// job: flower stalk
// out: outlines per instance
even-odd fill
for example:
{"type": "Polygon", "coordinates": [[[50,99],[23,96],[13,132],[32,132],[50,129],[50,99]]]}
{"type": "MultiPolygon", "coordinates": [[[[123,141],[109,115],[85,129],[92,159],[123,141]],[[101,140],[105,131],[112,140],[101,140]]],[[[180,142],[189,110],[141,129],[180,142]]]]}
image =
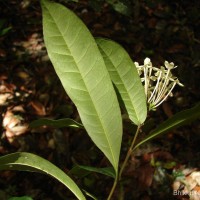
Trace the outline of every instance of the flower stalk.
{"type": "MultiPolygon", "coordinates": [[[[164,64],[165,67],[162,66],[159,68],[153,66],[151,61],[148,57],[144,61],[144,65],[139,65],[139,63],[135,62],[135,66],[137,67],[138,73],[140,75],[142,83],[144,84],[144,88],[148,105],[148,111],[154,110],[167,99],[168,96],[172,96],[172,91],[176,85],[183,86],[178,79],[178,78],[172,75],[171,70],[177,67],[178,66],[175,66],[173,62],[169,63],[168,61],[165,61],[164,64]]],[[[138,125],[137,129],[131,144],[128,150],[119,172],[116,177],[114,183],[107,199],[107,200],[111,200],[113,194],[117,185],[118,181],[122,180],[121,179],[122,174],[126,166],[128,161],[134,150],[135,144],[136,146],[136,141],[140,131],[142,125],[138,125]]]]}

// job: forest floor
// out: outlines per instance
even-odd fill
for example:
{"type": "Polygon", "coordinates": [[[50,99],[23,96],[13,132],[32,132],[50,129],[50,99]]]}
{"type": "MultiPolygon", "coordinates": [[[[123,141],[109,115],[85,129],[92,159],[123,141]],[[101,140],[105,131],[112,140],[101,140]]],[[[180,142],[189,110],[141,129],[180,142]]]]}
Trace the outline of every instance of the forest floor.
{"type": "MultiPolygon", "coordinates": [[[[40,118],[50,118],[54,119],[71,118],[80,121],[78,114],[75,107],[63,89],[48,58],[43,40],[42,27],[42,14],[39,2],[26,0],[20,1],[14,0],[4,1],[0,0],[0,126],[1,130],[0,149],[0,155],[5,155],[9,153],[20,151],[34,153],[43,157],[54,163],[67,173],[76,164],[99,167],[110,164],[91,141],[84,130],[69,128],[59,129],[45,126],[37,128],[30,128],[29,123],[40,118]]],[[[165,1],[149,3],[139,2],[131,5],[132,13],[126,16],[119,13],[106,3],[101,3],[101,8],[93,7],[85,0],[80,0],[79,3],[71,3],[67,4],[85,23],[95,37],[106,37],[118,42],[128,51],[133,60],[142,64],[145,58],[150,57],[155,66],[162,65],[165,60],[175,63],[179,67],[174,71],[185,87],[175,89],[174,96],[167,101],[154,112],[150,113],[148,119],[149,124],[141,135],[140,139],[159,123],[172,116],[179,111],[190,108],[198,103],[200,99],[200,86],[199,82],[200,72],[200,37],[198,29],[200,22],[199,5],[198,1],[175,3],[165,1]]],[[[189,125],[174,130],[146,144],[140,148],[132,155],[124,173],[122,182],[114,194],[113,200],[118,198],[120,192],[120,200],[128,200],[137,199],[141,200],[166,199],[193,199],[187,195],[182,196],[174,194],[173,182],[175,177],[174,171],[179,169],[189,180],[191,173],[200,169],[200,126],[199,121],[195,121],[189,125]]],[[[74,199],[70,192],[60,183],[45,175],[26,172],[2,171],[0,175],[0,200],[6,200],[13,196],[29,196],[36,200],[53,200],[74,199]]],[[[90,174],[80,179],[77,174],[72,177],[81,187],[101,200],[105,200],[112,185],[113,179],[97,174],[90,174]]],[[[129,121],[125,121],[121,157],[126,156],[127,146],[133,136],[133,126],[129,121]]],[[[200,191],[200,185],[196,184],[196,192],[200,191]]]]}

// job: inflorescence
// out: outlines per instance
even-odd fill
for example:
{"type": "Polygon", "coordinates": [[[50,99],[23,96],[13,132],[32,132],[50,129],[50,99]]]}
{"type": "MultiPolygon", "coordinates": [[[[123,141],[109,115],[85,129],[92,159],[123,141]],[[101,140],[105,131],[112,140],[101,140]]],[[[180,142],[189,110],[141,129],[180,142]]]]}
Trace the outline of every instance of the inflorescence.
{"type": "Polygon", "coordinates": [[[170,63],[167,61],[164,62],[165,67],[162,66],[159,68],[153,66],[151,60],[147,57],[144,61],[144,65],[139,65],[139,63],[135,62],[138,72],[141,78],[141,80],[144,84],[145,93],[147,98],[147,102],[149,106],[149,110],[155,110],[162,102],[166,100],[168,96],[172,96],[172,91],[176,84],[180,85],[178,86],[183,86],[178,79],[178,78],[172,75],[171,70],[177,67],[178,66],[175,66],[173,62],[170,63]]]}

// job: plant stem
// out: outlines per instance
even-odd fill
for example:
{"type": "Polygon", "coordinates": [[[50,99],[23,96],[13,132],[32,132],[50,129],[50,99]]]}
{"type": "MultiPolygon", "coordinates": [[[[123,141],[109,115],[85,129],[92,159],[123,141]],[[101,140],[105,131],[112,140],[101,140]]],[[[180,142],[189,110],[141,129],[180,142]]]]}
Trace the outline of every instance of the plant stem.
{"type": "Polygon", "coordinates": [[[127,153],[124,161],[120,170],[119,175],[119,179],[118,176],[117,174],[111,190],[107,199],[107,200],[111,200],[111,198],[114,192],[118,182],[118,180],[122,179],[121,178],[122,173],[127,163],[127,162],[130,157],[133,150],[133,148],[134,146],[138,135],[141,127],[141,126],[140,124],[137,128],[137,129],[132,142],[127,153]]]}
{"type": "Polygon", "coordinates": [[[111,190],[107,199],[108,200],[110,200],[113,194],[118,182],[118,177],[116,174],[116,177],[111,190]]]}
{"type": "Polygon", "coordinates": [[[132,142],[130,147],[129,148],[124,161],[120,170],[119,175],[119,180],[121,180],[121,176],[126,165],[128,160],[130,157],[133,150],[133,148],[134,146],[138,135],[141,127],[141,126],[140,124],[137,128],[137,129],[132,142]]]}

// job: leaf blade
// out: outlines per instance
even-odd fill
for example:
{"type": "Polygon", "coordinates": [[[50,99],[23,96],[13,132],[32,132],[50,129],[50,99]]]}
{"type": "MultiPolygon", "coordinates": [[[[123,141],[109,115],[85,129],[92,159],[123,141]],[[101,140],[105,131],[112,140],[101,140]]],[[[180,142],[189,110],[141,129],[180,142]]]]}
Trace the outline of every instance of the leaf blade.
{"type": "Polygon", "coordinates": [[[22,196],[20,197],[12,197],[7,200],[34,200],[30,197],[28,196],[22,196]]]}
{"type": "Polygon", "coordinates": [[[77,174],[82,177],[83,177],[89,174],[90,173],[94,172],[102,174],[110,177],[115,178],[115,174],[113,168],[109,167],[101,168],[94,167],[81,165],[75,165],[70,171],[70,173],[77,175],[77,174]],[[83,170],[83,172],[80,171],[83,170]]]}
{"type": "Polygon", "coordinates": [[[176,114],[170,118],[159,125],[158,125],[156,129],[155,129],[140,142],[133,148],[135,149],[137,148],[146,142],[151,140],[162,134],[164,134],[173,129],[189,123],[199,118],[200,118],[200,103],[195,106],[191,108],[180,112],[176,114]]]}
{"type": "Polygon", "coordinates": [[[41,157],[38,156],[30,153],[21,152],[17,152],[17,153],[8,154],[8,155],[0,157],[0,170],[18,170],[23,171],[21,170],[27,171],[38,172],[47,174],[53,177],[62,183],[69,189],[73,192],[76,197],[81,200],[86,200],[86,199],[83,194],[79,188],[72,179],[68,176],[61,170],[50,162],[41,157]]]}
{"type": "Polygon", "coordinates": [[[141,124],[145,121],[147,114],[146,99],[144,91],[144,87],[142,85],[141,80],[139,76],[136,68],[134,64],[126,51],[120,45],[115,42],[106,39],[98,38],[96,41],[99,47],[104,58],[105,63],[108,70],[111,78],[121,96],[127,111],[130,119],[137,125],[141,124]]]}
{"type": "Polygon", "coordinates": [[[67,93],[76,106],[83,124],[89,135],[96,145],[102,151],[112,164],[117,173],[122,134],[122,121],[119,106],[116,95],[102,57],[94,40],[90,33],[83,23],[69,10],[62,5],[44,0],[42,0],[43,18],[43,29],[45,42],[50,59],[54,66],[55,70],[61,81],[61,82],[67,93]]]}
{"type": "Polygon", "coordinates": [[[74,120],[69,118],[65,118],[56,120],[44,118],[40,118],[42,119],[35,120],[31,122],[29,126],[30,128],[34,128],[39,127],[45,125],[51,126],[57,128],[69,127],[76,128],[83,128],[83,125],[79,123],[74,120]]]}

